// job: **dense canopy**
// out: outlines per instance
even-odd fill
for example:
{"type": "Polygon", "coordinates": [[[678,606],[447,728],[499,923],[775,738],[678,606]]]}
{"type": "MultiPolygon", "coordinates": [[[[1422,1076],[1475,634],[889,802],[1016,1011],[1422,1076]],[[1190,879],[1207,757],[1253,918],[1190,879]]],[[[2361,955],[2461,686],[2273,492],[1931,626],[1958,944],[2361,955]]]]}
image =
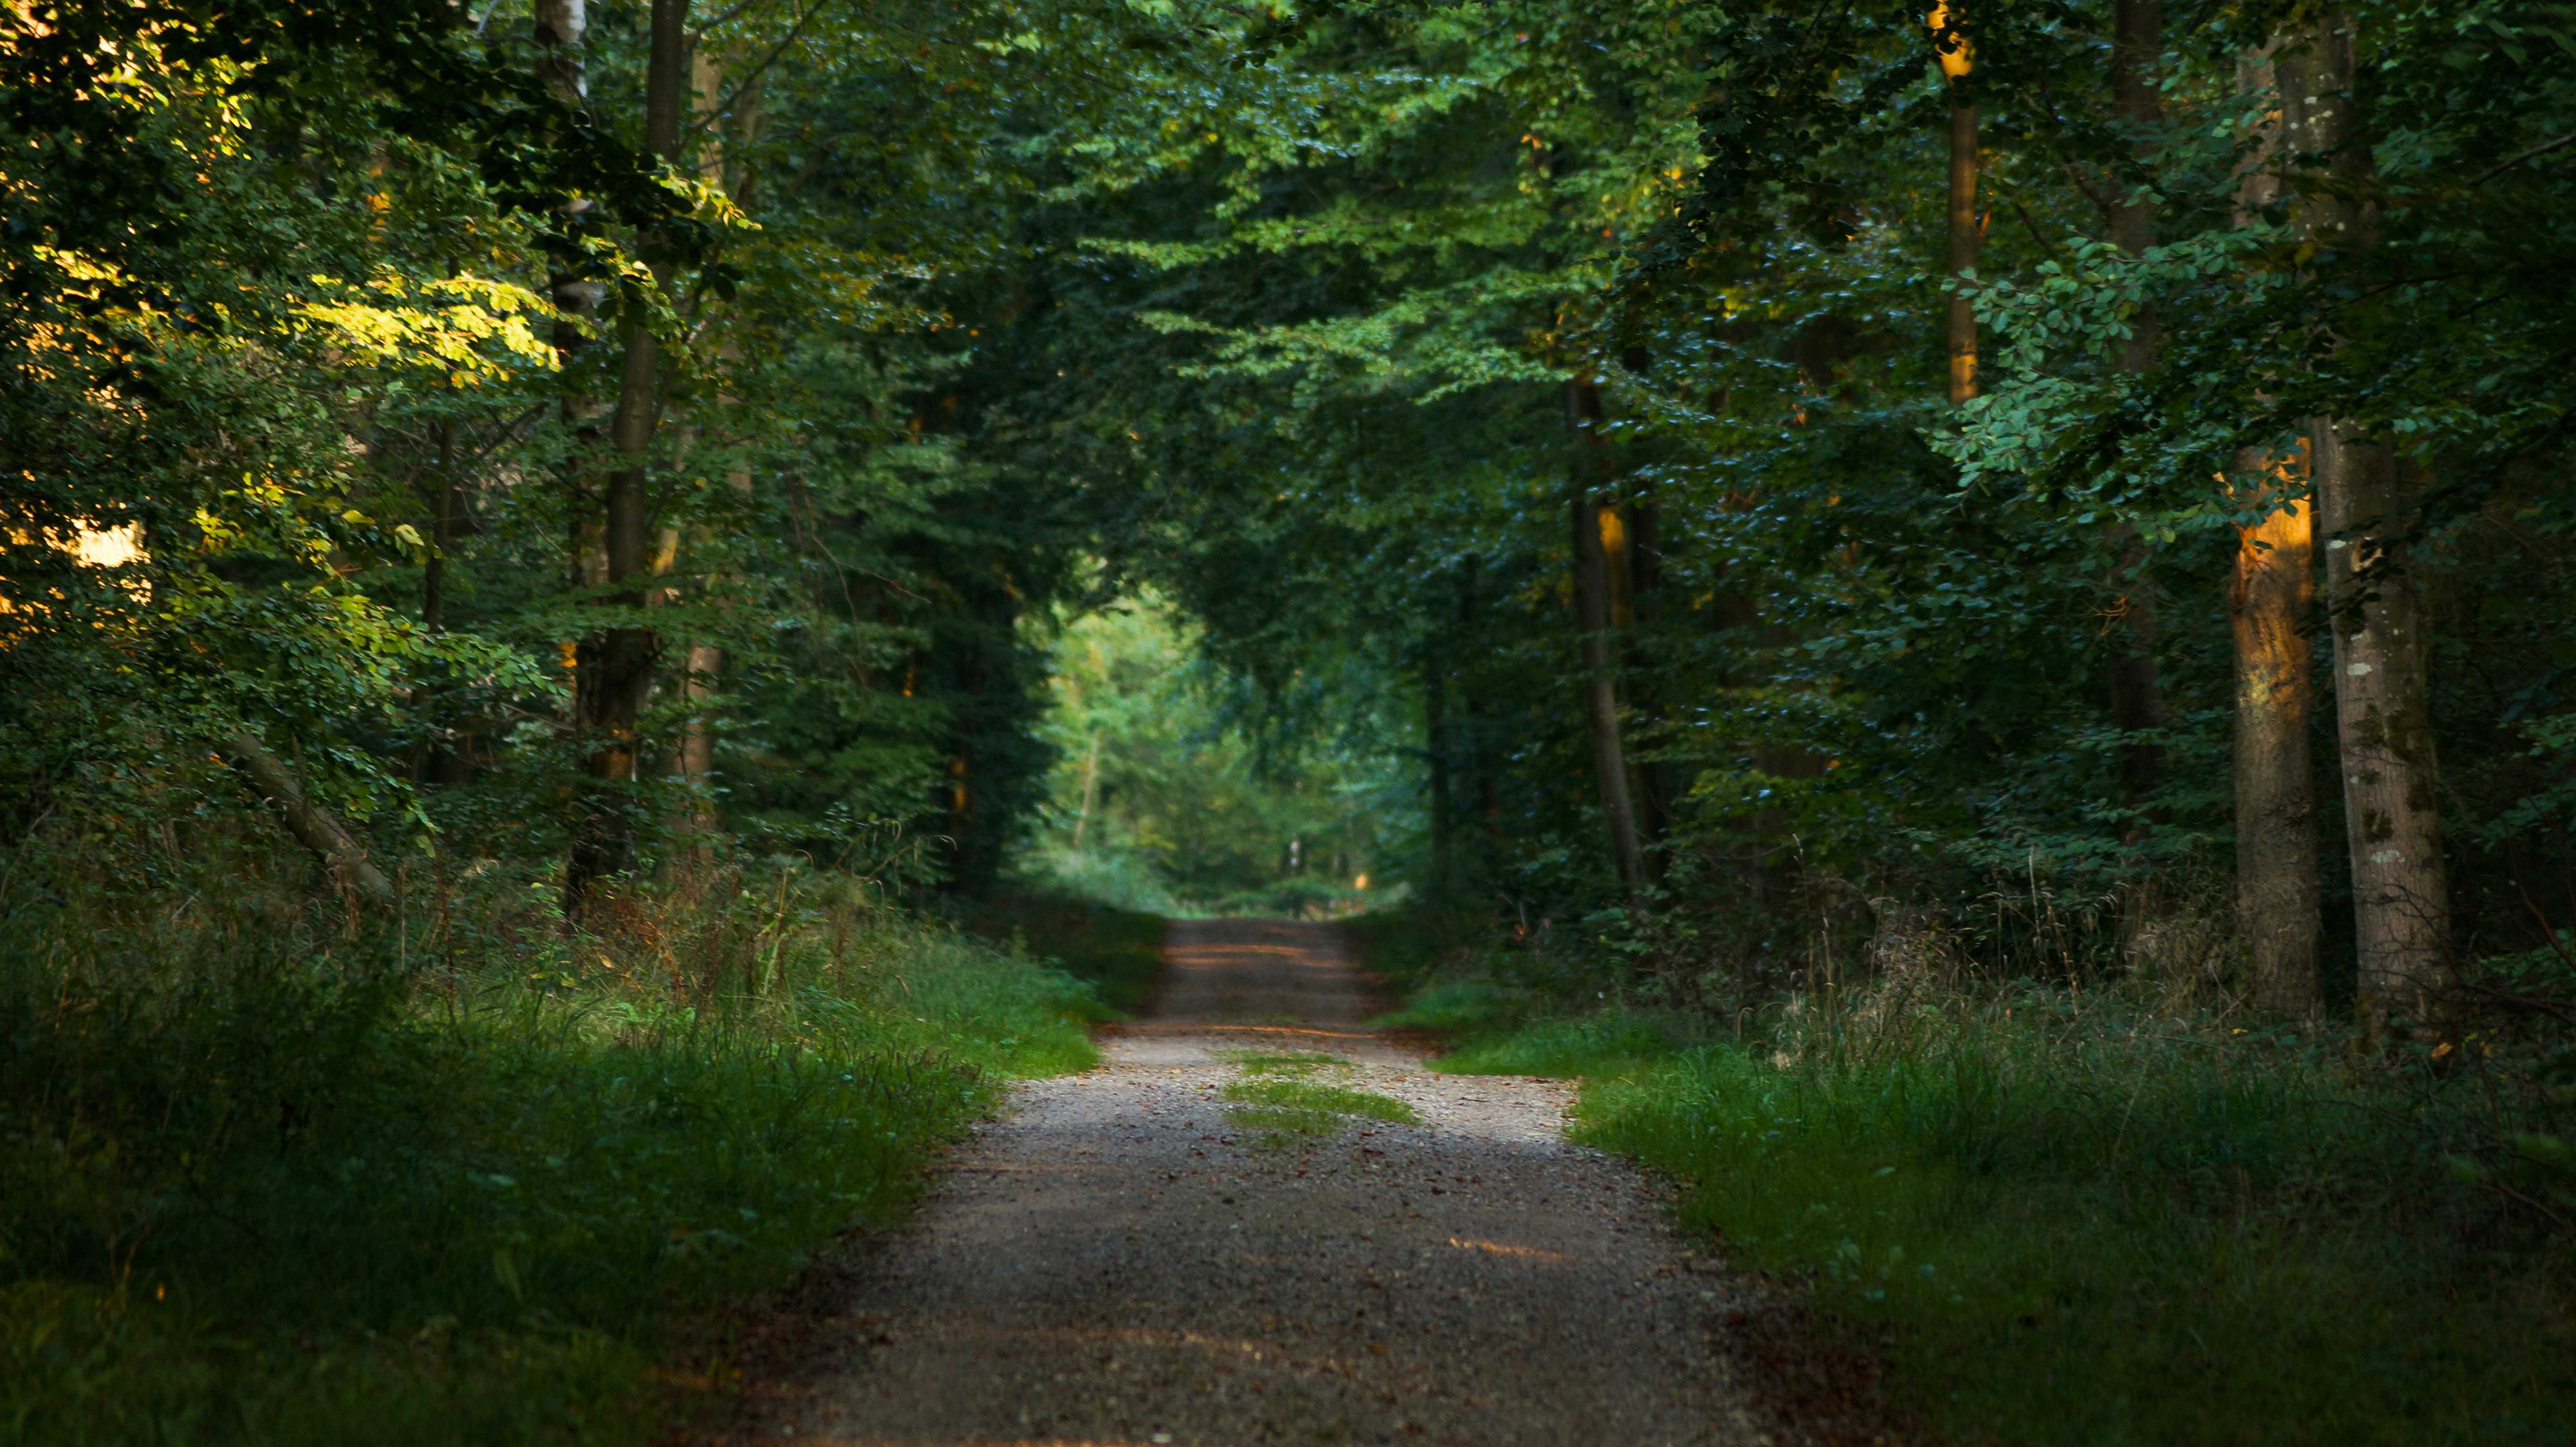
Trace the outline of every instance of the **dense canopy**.
{"type": "MultiPolygon", "coordinates": [[[[2250,1231],[2321,1210],[2411,1233],[2415,1300],[2461,1314],[2494,1262],[2562,1261],[2576,1191],[2576,95],[2576,9],[2563,0],[1927,0],[1913,8],[1781,0],[6,0],[0,23],[0,1199],[0,1307],[58,1277],[126,1303],[139,1259],[228,1261],[226,1192],[268,1180],[279,1222],[362,1176],[463,1247],[465,1318],[567,1352],[658,1307],[652,1271],[811,1244],[853,1200],[882,1215],[1000,1071],[1088,1060],[1076,1022],[1147,997],[1155,923],[1086,909],[1401,918],[1419,931],[1417,1024],[1608,1012],[1493,1066],[1693,1051],[1669,1099],[1640,1086],[1602,1136],[1684,1173],[1840,1121],[1839,1190],[1912,1130],[1958,1182],[2025,1168],[2250,1231]],[[773,1237],[729,1164],[648,1210],[608,1144],[752,1099],[810,1103],[816,1142],[771,1154],[773,1237]],[[1018,909],[1127,922],[1070,980],[1026,953],[1018,909]],[[544,1315],[534,1260],[589,1282],[615,1220],[633,1294],[544,1315]],[[378,1171],[364,1151],[426,1101],[447,1141],[378,1171]],[[559,1220],[506,1194],[573,1157],[559,1220]],[[1935,1019],[1883,1060],[1835,1032],[1935,1019]],[[2361,1099],[2408,1126],[2306,1129],[2361,1099]]],[[[373,1346],[456,1321],[446,1295],[341,1315],[373,1346]]],[[[2532,1320],[2567,1321],[2564,1274],[2493,1290],[2532,1320]]],[[[1871,1227],[1788,1261],[1840,1281],[1871,1227]]]]}

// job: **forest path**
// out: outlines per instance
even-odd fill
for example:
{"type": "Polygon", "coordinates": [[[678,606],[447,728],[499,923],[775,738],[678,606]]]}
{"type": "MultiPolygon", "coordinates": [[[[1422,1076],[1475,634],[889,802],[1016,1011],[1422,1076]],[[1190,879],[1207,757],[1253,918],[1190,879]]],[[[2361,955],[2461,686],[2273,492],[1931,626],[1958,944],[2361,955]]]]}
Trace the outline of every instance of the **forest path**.
{"type": "Polygon", "coordinates": [[[1360,1024],[1372,1011],[1366,984],[1331,925],[1226,920],[1173,922],[1167,936],[1168,982],[1154,1016],[1112,1034],[1100,1068],[1023,1087],[1012,1112],[961,1149],[915,1219],[839,1283],[805,1388],[760,1410],[759,1439],[917,1447],[1319,1443],[1572,1444],[1758,1443],[1767,1440],[1710,1341],[1728,1283],[1685,1255],[1649,1182],[1627,1164],[1564,1140],[1567,1087],[1544,1080],[1428,1074],[1417,1051],[1360,1024]],[[1220,1090],[1246,1077],[1246,1054],[1337,1056],[1281,1075],[1399,1098],[1419,1114],[1419,1126],[1362,1121],[1295,1145],[1229,1118],[1220,1090]]]}

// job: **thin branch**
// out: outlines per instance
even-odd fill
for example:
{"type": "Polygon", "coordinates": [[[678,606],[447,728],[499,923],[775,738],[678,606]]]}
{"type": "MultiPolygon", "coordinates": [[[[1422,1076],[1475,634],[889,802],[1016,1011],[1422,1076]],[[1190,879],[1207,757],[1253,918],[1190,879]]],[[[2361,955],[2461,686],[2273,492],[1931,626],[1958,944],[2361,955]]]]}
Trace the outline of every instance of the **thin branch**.
{"type": "Polygon", "coordinates": [[[699,118],[689,131],[693,135],[702,134],[727,117],[756,86],[767,70],[800,40],[806,28],[821,11],[827,0],[814,0],[797,18],[787,33],[769,53],[743,75],[725,101],[699,118]]]}
{"type": "Polygon", "coordinates": [[[2576,970],[2576,955],[2532,899],[2518,876],[2515,881],[2517,892],[2529,913],[2542,930],[2545,939],[2551,948],[2571,970],[2576,970]]]}
{"type": "Polygon", "coordinates": [[[2086,180],[2077,164],[2070,160],[2064,163],[2064,170],[2071,181],[2103,214],[2106,218],[2112,216],[2118,209],[2114,204],[2091,186],[2086,180]]]}
{"type": "Polygon", "coordinates": [[[2480,174],[2469,183],[2474,188],[2539,156],[2576,143],[2576,131],[2536,145],[2480,174]]]}
{"type": "Polygon", "coordinates": [[[760,4],[765,0],[741,0],[738,4],[700,25],[691,36],[692,47],[703,43],[707,37],[720,27],[760,4]]]}
{"type": "Polygon", "coordinates": [[[2576,1006],[2548,998],[2522,995],[2475,984],[2462,984],[2461,988],[2497,1004],[2548,1016],[2564,1024],[2576,1026],[2576,1006]]]}

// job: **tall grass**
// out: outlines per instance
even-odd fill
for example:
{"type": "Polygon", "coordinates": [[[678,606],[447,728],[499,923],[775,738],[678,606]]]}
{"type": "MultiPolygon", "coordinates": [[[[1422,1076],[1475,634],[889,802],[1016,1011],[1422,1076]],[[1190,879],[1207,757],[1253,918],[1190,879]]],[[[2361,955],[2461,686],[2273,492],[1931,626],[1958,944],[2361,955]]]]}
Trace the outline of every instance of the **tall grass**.
{"type": "Polygon", "coordinates": [[[396,917],[356,921],[250,876],[182,902],[11,899],[0,938],[0,1443],[641,1441],[661,1404],[649,1378],[660,1325],[674,1314],[780,1277],[842,1227],[885,1221],[911,1196],[933,1151],[994,1100],[1003,1078],[1087,1064],[1096,995],[1071,976],[873,903],[861,885],[798,874],[712,874],[629,898],[591,934],[562,936],[523,881],[485,874],[415,887],[396,917]]]}
{"type": "Polygon", "coordinates": [[[1458,1046],[1441,1068],[1585,1077],[1576,1134],[1678,1177],[1682,1225],[1724,1238],[1732,1262],[1802,1281],[1848,1343],[1888,1359],[1900,1403],[1955,1441],[2031,1443],[2540,1443],[2576,1440],[2576,1266],[2550,1149],[2572,1133],[2565,1055],[2547,1038],[2480,1030],[2455,1052],[2356,1058],[2342,1031],[2257,1023],[2160,975],[2015,981],[1990,972],[1893,967],[1828,983],[1744,1021],[1620,1003],[1615,973],[1578,989],[1517,952],[1458,955],[1420,979],[1407,1022],[1448,1031],[1458,1046]]]}

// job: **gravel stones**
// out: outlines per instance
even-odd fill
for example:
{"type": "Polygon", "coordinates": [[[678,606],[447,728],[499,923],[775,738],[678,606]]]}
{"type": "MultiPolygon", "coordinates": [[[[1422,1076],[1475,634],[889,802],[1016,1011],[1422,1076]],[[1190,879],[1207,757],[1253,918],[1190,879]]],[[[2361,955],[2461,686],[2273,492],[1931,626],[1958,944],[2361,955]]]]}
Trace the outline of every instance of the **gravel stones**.
{"type": "Polygon", "coordinates": [[[1767,1442],[1710,1341],[1725,1279],[1690,1271],[1655,1190],[1632,1167],[1563,1139],[1568,1090],[1554,1081],[1431,1075],[1414,1052],[1361,1026],[1372,1005],[1332,926],[1253,921],[1180,921],[1169,932],[1170,980],[1155,1018],[1115,1033],[1097,1070],[1025,1086],[1012,1113],[963,1147],[911,1226],[883,1242],[847,1281],[842,1334],[808,1393],[774,1400],[756,1436],[838,1444],[1255,1444],[1288,1443],[1606,1444],[1767,1442]],[[1352,1062],[1332,1080],[1412,1104],[1420,1126],[1357,1120],[1331,1137],[1290,1140],[1230,1124],[1221,1094],[1245,1050],[1321,1052],[1352,1062]]]}

